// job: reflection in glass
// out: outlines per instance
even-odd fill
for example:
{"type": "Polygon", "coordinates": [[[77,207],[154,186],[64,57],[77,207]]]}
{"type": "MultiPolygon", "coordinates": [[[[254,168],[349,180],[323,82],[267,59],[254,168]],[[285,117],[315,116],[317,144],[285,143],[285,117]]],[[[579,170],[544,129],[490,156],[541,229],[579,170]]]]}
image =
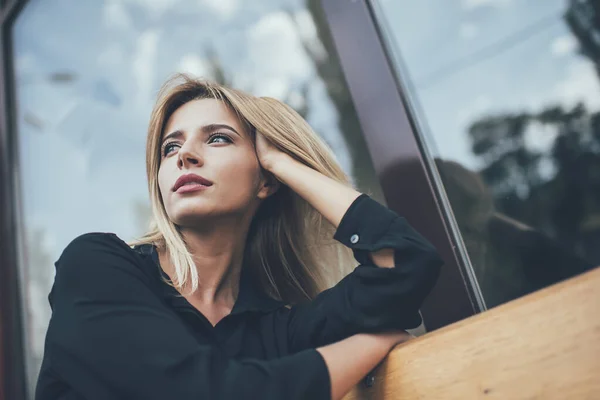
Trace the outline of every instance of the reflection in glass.
{"type": "Polygon", "coordinates": [[[382,197],[354,110],[317,0],[284,0],[245,1],[123,0],[91,1],[65,0],[54,1],[30,0],[18,18],[13,30],[17,108],[17,125],[22,193],[21,200],[25,241],[24,264],[28,363],[30,382],[35,382],[43,349],[43,341],[50,311],[46,300],[54,274],[53,264],[64,247],[75,237],[88,231],[110,231],[129,241],[146,229],[150,213],[146,186],[144,153],[147,122],[159,85],[174,72],[185,72],[219,81],[256,94],[279,98],[297,109],[329,144],[345,169],[354,179],[360,190],[371,193],[381,202],[382,197]]]}
{"type": "Polygon", "coordinates": [[[426,0],[421,2],[380,0],[380,21],[386,32],[386,42],[420,112],[416,115],[427,146],[433,155],[472,266],[487,306],[495,306],[579,273],[600,264],[600,84],[599,78],[600,46],[600,4],[593,1],[548,0],[541,2],[523,2],[507,0],[471,1],[426,0]]]}

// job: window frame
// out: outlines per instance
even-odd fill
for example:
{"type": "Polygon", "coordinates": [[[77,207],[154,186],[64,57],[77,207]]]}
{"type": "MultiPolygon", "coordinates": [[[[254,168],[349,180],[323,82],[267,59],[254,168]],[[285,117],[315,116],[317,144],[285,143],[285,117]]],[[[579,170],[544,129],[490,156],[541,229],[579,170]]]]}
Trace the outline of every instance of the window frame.
{"type": "Polygon", "coordinates": [[[395,64],[384,39],[385,33],[376,0],[328,0],[321,2],[337,52],[379,181],[389,207],[407,218],[411,224],[435,245],[445,262],[440,278],[422,308],[423,318],[427,329],[431,331],[484,311],[486,307],[470,264],[466,250],[441,183],[441,179],[422,140],[422,132],[410,101],[410,94],[402,80],[402,67],[395,64]]]}
{"type": "Polygon", "coordinates": [[[22,232],[19,213],[20,195],[18,180],[19,167],[15,119],[15,105],[12,25],[28,0],[8,0],[2,2],[0,10],[0,41],[2,48],[0,55],[0,256],[0,329],[0,400],[17,399],[25,399],[27,394],[24,338],[25,338],[22,289],[19,266],[19,249],[22,232]]]}

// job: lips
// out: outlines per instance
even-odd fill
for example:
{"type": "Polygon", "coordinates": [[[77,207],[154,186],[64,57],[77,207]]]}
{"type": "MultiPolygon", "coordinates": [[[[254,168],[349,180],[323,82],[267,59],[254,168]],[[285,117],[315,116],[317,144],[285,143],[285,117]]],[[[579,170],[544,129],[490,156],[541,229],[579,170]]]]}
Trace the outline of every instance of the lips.
{"type": "Polygon", "coordinates": [[[185,174],[178,178],[173,187],[172,191],[176,192],[181,188],[187,185],[200,185],[208,187],[212,186],[212,182],[198,175],[190,173],[191,174],[185,174]]]}

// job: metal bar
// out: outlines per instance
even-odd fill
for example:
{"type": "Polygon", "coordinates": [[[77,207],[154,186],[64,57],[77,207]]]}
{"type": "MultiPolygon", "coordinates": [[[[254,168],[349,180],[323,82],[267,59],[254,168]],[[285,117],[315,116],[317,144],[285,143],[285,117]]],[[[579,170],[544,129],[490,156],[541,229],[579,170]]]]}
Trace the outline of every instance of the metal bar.
{"type": "Polygon", "coordinates": [[[0,41],[2,48],[0,63],[0,277],[0,400],[18,400],[27,398],[22,309],[22,300],[20,290],[18,256],[18,239],[19,231],[16,198],[17,183],[16,170],[18,153],[15,124],[14,82],[12,48],[12,26],[17,16],[26,4],[28,0],[12,0],[6,1],[0,12],[0,41]]]}

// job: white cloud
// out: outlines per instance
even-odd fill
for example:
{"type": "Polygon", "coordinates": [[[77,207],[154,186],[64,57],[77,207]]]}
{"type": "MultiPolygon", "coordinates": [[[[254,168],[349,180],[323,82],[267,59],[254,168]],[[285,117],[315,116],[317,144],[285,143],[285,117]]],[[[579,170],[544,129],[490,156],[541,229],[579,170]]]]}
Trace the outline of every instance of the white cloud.
{"type": "Polygon", "coordinates": [[[291,20],[289,15],[283,12],[274,12],[266,15],[250,28],[248,34],[250,45],[251,58],[260,61],[260,68],[271,73],[275,73],[289,75],[296,77],[305,77],[312,66],[307,59],[299,38],[291,20]]]}
{"type": "Polygon", "coordinates": [[[137,87],[137,92],[136,99],[138,105],[143,105],[152,99],[151,93],[157,55],[157,48],[159,37],[159,32],[155,30],[149,30],[142,33],[138,38],[136,44],[137,48],[133,56],[132,67],[132,71],[137,87]]]}
{"type": "Polygon", "coordinates": [[[303,41],[308,45],[313,57],[315,57],[319,60],[324,60],[327,56],[326,50],[317,34],[317,31],[312,14],[306,9],[302,9],[294,14],[293,17],[298,28],[298,32],[303,41]]]}
{"type": "Polygon", "coordinates": [[[97,60],[100,67],[107,68],[117,68],[125,64],[125,51],[122,44],[113,42],[108,44],[98,55],[97,60]]]}
{"type": "Polygon", "coordinates": [[[290,81],[284,77],[267,77],[255,91],[258,96],[266,96],[276,98],[283,101],[289,91],[290,87],[290,81]]]}
{"type": "Polygon", "coordinates": [[[298,109],[306,105],[306,100],[302,94],[297,90],[290,92],[287,99],[287,104],[293,108],[298,109]]]}
{"type": "Polygon", "coordinates": [[[220,17],[227,19],[232,17],[237,10],[239,6],[238,4],[238,0],[201,0],[202,6],[207,6],[217,13],[220,17]]]}
{"type": "Polygon", "coordinates": [[[533,152],[546,153],[550,151],[559,132],[556,126],[549,125],[538,122],[531,122],[527,127],[524,133],[524,142],[525,148],[533,152]]]}
{"type": "Polygon", "coordinates": [[[305,80],[313,73],[313,66],[307,56],[289,15],[283,12],[275,12],[266,15],[250,28],[247,34],[249,54],[247,67],[254,82],[261,82],[260,86],[255,88],[262,95],[268,95],[279,98],[287,93],[291,83],[298,80],[305,80]]]}
{"type": "Polygon", "coordinates": [[[299,33],[303,39],[313,39],[317,37],[317,29],[315,25],[313,17],[310,11],[306,9],[301,9],[293,15],[295,21],[298,27],[299,33]]]}
{"type": "Polygon", "coordinates": [[[498,8],[500,7],[504,7],[510,4],[513,0],[462,0],[461,5],[463,9],[469,11],[477,8],[489,6],[498,8]]]}
{"type": "Polygon", "coordinates": [[[557,83],[554,87],[554,97],[557,97],[561,103],[568,107],[572,107],[579,102],[585,104],[588,109],[595,111],[600,109],[600,85],[596,71],[592,64],[586,60],[579,59],[570,64],[567,71],[567,75],[563,81],[557,83]]]}
{"type": "Polygon", "coordinates": [[[556,174],[558,169],[556,164],[554,160],[549,157],[542,157],[539,162],[538,167],[538,171],[540,178],[547,181],[553,178],[556,174]]]}
{"type": "Polygon", "coordinates": [[[111,28],[120,29],[128,29],[132,26],[132,22],[130,18],[126,8],[122,2],[113,0],[104,3],[103,12],[103,21],[106,26],[111,28]]]}
{"type": "Polygon", "coordinates": [[[176,5],[180,0],[116,0],[122,3],[126,3],[135,4],[144,8],[154,17],[158,17],[166,11],[176,5]]]}
{"type": "Polygon", "coordinates": [[[459,28],[459,36],[464,39],[470,39],[476,36],[479,31],[477,25],[470,23],[462,23],[459,28]]]}
{"type": "Polygon", "coordinates": [[[36,61],[36,57],[33,53],[29,52],[23,52],[18,54],[15,61],[15,73],[17,76],[17,78],[31,74],[35,73],[36,69],[39,67],[39,63],[36,61]]]}
{"type": "Polygon", "coordinates": [[[211,79],[211,69],[207,62],[194,53],[188,53],[182,57],[178,65],[177,70],[178,72],[187,73],[191,74],[197,77],[202,78],[211,79]]]}
{"type": "Polygon", "coordinates": [[[478,96],[464,108],[457,113],[457,122],[461,125],[466,125],[470,124],[473,120],[479,117],[483,114],[490,111],[492,108],[493,103],[489,96],[483,95],[478,96]]]}
{"type": "Polygon", "coordinates": [[[566,55],[571,54],[578,48],[577,42],[573,36],[569,34],[562,36],[558,37],[552,41],[551,46],[551,54],[555,56],[560,57],[566,55]]]}

